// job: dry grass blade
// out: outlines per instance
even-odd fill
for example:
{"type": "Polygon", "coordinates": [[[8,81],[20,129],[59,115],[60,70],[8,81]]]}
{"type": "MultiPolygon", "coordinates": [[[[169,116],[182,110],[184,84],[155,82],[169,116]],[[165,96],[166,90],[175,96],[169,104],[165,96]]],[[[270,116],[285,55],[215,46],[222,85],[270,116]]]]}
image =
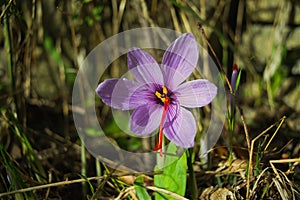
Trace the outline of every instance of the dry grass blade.
{"type": "MultiPolygon", "coordinates": [[[[35,186],[21,189],[3,193],[0,193],[0,198],[4,197],[5,196],[12,195],[18,193],[22,193],[32,191],[39,190],[47,188],[62,186],[78,183],[86,182],[87,181],[91,181],[104,180],[111,177],[115,177],[115,178],[128,176],[129,175],[139,175],[142,173],[136,173],[132,174],[123,174],[107,176],[99,176],[95,177],[83,178],[72,180],[67,180],[59,182],[52,183],[35,186]]],[[[149,189],[153,190],[150,188],[149,188],[149,189]]]]}
{"type": "Polygon", "coordinates": [[[0,21],[1,21],[6,12],[9,8],[11,5],[13,1],[14,0],[10,0],[3,10],[0,16],[0,21]]]}
{"type": "Polygon", "coordinates": [[[177,194],[173,192],[160,188],[159,188],[152,186],[147,186],[146,189],[152,190],[152,191],[164,193],[170,196],[171,197],[175,198],[179,200],[188,200],[188,199],[177,194]]]}
{"type": "MultiPolygon", "coordinates": [[[[252,163],[253,157],[254,145],[256,141],[260,138],[272,128],[279,122],[277,122],[273,124],[266,129],[251,141],[251,145],[249,159],[249,171],[247,179],[247,184],[246,199],[249,199],[250,189],[250,181],[252,177],[253,174],[252,169],[252,163]]],[[[281,118],[280,121],[279,125],[266,146],[264,150],[266,150],[282,125],[286,118],[285,116],[281,118]]]]}
{"type": "Polygon", "coordinates": [[[260,174],[256,179],[251,192],[249,196],[249,199],[291,199],[299,199],[300,197],[299,188],[289,180],[287,176],[282,171],[278,170],[276,170],[276,175],[270,172],[271,167],[266,167],[260,174]]]}
{"type": "MultiPolygon", "coordinates": [[[[274,164],[278,163],[276,164],[281,163],[281,164],[286,163],[294,163],[294,165],[292,166],[298,165],[300,162],[300,158],[297,158],[293,159],[286,159],[274,160],[270,160],[269,162],[275,174],[279,177],[279,174],[275,166],[274,165],[274,164]]],[[[290,173],[289,170],[288,172],[290,173]]]]}
{"type": "MultiPolygon", "coordinates": [[[[273,182],[274,182],[277,189],[282,199],[291,199],[295,200],[300,198],[300,195],[299,190],[288,178],[282,171],[278,170],[276,170],[277,173],[275,178],[273,178],[273,182]]],[[[274,166],[272,166],[273,170],[275,169],[274,166]]],[[[296,159],[298,163],[299,160],[300,159],[296,159]]]]}
{"type": "Polygon", "coordinates": [[[36,186],[31,187],[17,190],[12,191],[8,192],[0,193],[0,198],[4,197],[5,196],[12,195],[18,193],[22,193],[31,191],[44,189],[46,188],[62,186],[71,184],[80,183],[93,180],[100,180],[104,178],[104,176],[100,177],[92,177],[84,179],[69,180],[53,183],[36,186]]]}
{"type": "Polygon", "coordinates": [[[119,193],[119,195],[114,199],[117,200],[121,200],[125,198],[129,195],[131,195],[132,199],[134,200],[138,200],[137,196],[136,198],[135,190],[134,186],[130,186],[132,187],[129,187],[119,193]]]}

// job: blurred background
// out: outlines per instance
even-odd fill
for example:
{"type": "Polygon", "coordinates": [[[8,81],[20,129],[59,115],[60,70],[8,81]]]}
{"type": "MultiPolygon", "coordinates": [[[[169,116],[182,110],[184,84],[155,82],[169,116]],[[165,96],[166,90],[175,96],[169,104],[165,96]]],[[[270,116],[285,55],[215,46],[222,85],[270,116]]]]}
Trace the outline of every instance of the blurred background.
{"type": "MultiPolygon", "coordinates": [[[[199,29],[199,24],[202,25],[210,42],[229,78],[232,72],[232,67],[235,62],[242,71],[239,102],[243,108],[251,139],[282,117],[288,117],[271,145],[278,149],[283,148],[289,158],[299,157],[300,122],[300,3],[295,0],[214,0],[210,1],[202,0],[194,1],[182,0],[104,0],[100,1],[94,0],[53,0],[49,1],[35,0],[0,0],[0,45],[0,180],[0,193],[45,183],[61,181],[82,176],[95,176],[102,173],[103,167],[86,152],[82,146],[73,123],[71,105],[72,86],[78,69],[86,56],[100,43],[111,36],[123,31],[143,27],[159,27],[172,29],[183,33],[192,32],[200,44],[211,53],[199,29]]],[[[35,193],[19,194],[20,198],[70,198],[83,193],[80,183],[48,190],[40,190],[35,193]]],[[[110,121],[109,108],[98,99],[97,104],[99,111],[99,122],[104,125],[111,138],[117,140],[119,134],[112,134],[120,131],[110,121]]],[[[120,77],[127,68],[126,58],[121,58],[106,71],[105,77],[120,77]]],[[[238,116],[234,142],[241,147],[246,147],[245,135],[238,116]]],[[[118,141],[118,145],[134,151],[141,146],[126,137],[118,141]]],[[[226,145],[229,126],[225,125],[221,141],[222,145],[226,145]]],[[[102,196],[111,196],[115,193],[107,187],[102,196]]]]}

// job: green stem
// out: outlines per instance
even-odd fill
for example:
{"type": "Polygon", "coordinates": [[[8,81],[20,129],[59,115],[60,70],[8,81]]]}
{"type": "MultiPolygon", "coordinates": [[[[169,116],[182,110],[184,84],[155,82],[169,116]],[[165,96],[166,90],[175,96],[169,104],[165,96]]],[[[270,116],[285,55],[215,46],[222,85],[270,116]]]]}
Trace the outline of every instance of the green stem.
{"type": "Polygon", "coordinates": [[[229,152],[230,150],[229,155],[228,162],[229,160],[229,164],[230,166],[233,158],[233,135],[235,123],[235,110],[234,106],[231,105],[231,110],[229,118],[229,152]]]}
{"type": "Polygon", "coordinates": [[[187,151],[186,149],[187,162],[189,174],[189,185],[191,193],[192,200],[194,200],[198,199],[198,192],[196,180],[195,174],[193,169],[192,160],[192,153],[193,149],[188,149],[187,151]]]}

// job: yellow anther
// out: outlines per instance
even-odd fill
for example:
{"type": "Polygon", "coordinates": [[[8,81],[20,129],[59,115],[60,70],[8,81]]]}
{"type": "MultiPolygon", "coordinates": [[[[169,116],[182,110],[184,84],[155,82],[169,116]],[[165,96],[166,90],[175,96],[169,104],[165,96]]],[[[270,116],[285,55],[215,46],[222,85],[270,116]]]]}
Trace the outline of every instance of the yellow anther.
{"type": "Polygon", "coordinates": [[[162,86],[163,92],[164,95],[165,93],[165,96],[168,92],[166,87],[164,86],[162,86]]]}
{"type": "Polygon", "coordinates": [[[167,88],[164,86],[162,86],[162,93],[164,94],[162,94],[157,91],[155,93],[156,97],[160,99],[162,102],[163,103],[167,102],[166,101],[166,98],[169,98],[167,96],[168,92],[167,88]]]}
{"type": "Polygon", "coordinates": [[[157,91],[156,90],[155,94],[160,100],[162,95],[157,91]]]}

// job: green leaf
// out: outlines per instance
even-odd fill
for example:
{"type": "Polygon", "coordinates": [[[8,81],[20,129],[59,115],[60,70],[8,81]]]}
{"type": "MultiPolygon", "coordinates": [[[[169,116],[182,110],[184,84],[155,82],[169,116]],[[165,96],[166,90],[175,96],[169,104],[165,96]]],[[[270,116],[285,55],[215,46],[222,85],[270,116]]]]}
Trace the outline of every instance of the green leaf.
{"type": "MultiPolygon", "coordinates": [[[[178,194],[182,196],[184,196],[186,189],[186,177],[187,179],[186,173],[187,167],[186,154],[183,154],[179,159],[175,156],[171,156],[176,154],[177,148],[174,143],[170,143],[167,150],[167,154],[165,162],[165,167],[162,174],[158,174],[154,176],[154,185],[157,187],[162,188],[167,190],[178,194]]],[[[156,200],[167,199],[174,199],[167,195],[162,193],[155,193],[155,198],[156,200]]],[[[155,171],[159,171],[161,170],[157,167],[156,166],[155,171]]]]}
{"type": "Polygon", "coordinates": [[[150,196],[145,188],[144,186],[143,188],[143,178],[142,176],[138,176],[135,181],[134,183],[134,187],[136,191],[136,193],[138,197],[138,199],[149,200],[151,200],[151,196],[150,196]]]}
{"type": "Polygon", "coordinates": [[[236,83],[235,88],[232,89],[234,89],[234,93],[237,91],[240,83],[241,76],[242,70],[239,70],[239,71],[236,83]]]}

